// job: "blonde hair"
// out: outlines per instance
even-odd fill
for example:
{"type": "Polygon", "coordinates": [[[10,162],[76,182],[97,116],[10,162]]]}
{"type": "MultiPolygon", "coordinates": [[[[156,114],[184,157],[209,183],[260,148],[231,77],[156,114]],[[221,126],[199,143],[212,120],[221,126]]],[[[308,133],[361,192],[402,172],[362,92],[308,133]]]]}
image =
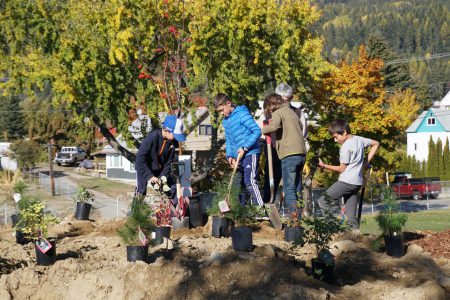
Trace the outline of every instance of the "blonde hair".
{"type": "Polygon", "coordinates": [[[270,119],[272,117],[272,113],[278,109],[280,108],[280,107],[284,102],[283,98],[279,95],[274,93],[272,93],[265,98],[263,105],[264,112],[266,119],[270,119]]]}

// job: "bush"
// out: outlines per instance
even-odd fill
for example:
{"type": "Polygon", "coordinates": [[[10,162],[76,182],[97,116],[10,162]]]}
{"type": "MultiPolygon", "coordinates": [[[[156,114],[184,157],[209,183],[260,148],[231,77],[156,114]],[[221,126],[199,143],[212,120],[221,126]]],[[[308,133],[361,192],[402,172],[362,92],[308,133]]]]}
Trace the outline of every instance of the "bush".
{"type": "Polygon", "coordinates": [[[37,200],[33,200],[29,205],[21,210],[20,215],[20,219],[18,225],[21,229],[25,237],[32,240],[36,240],[41,236],[47,239],[48,230],[50,225],[57,224],[60,222],[54,215],[44,211],[45,206],[43,203],[37,200]]]}
{"type": "MultiPolygon", "coordinates": [[[[332,240],[333,235],[346,231],[348,227],[340,221],[340,219],[333,215],[331,209],[323,211],[323,217],[315,217],[317,216],[305,217],[302,220],[305,228],[303,234],[302,239],[296,243],[302,244],[307,243],[314,245],[316,254],[319,259],[328,265],[333,263],[334,259],[330,252],[330,243],[332,240]]],[[[330,198],[326,196],[326,200],[330,205],[330,198]]]]}
{"type": "Polygon", "coordinates": [[[76,193],[73,197],[73,201],[76,202],[91,204],[94,202],[94,197],[92,193],[88,191],[86,187],[83,185],[79,185],[76,193]]]}
{"type": "MultiPolygon", "coordinates": [[[[218,202],[224,200],[228,193],[228,188],[230,180],[230,176],[226,176],[216,183],[211,192],[216,193],[212,205],[207,211],[208,215],[213,216],[221,216],[222,214],[219,208],[218,202]]],[[[240,187],[238,180],[236,176],[231,187],[229,199],[239,199],[240,187]]]]}
{"type": "Polygon", "coordinates": [[[41,153],[43,152],[43,148],[37,143],[33,141],[23,140],[18,140],[12,144],[10,148],[12,152],[12,157],[16,159],[20,168],[28,170],[34,167],[40,161],[41,153]]]}
{"type": "Polygon", "coordinates": [[[154,228],[155,227],[154,222],[151,217],[152,216],[152,212],[150,208],[144,201],[144,197],[139,197],[134,199],[133,204],[130,215],[127,219],[125,223],[118,229],[118,234],[122,239],[125,244],[129,246],[142,246],[139,237],[139,229],[144,233],[147,238],[147,242],[151,240],[151,235],[154,228]]]}
{"type": "Polygon", "coordinates": [[[385,236],[394,236],[400,234],[405,225],[407,221],[407,215],[400,212],[400,207],[396,200],[396,197],[392,189],[388,188],[382,193],[384,208],[375,218],[378,226],[385,236]]]}

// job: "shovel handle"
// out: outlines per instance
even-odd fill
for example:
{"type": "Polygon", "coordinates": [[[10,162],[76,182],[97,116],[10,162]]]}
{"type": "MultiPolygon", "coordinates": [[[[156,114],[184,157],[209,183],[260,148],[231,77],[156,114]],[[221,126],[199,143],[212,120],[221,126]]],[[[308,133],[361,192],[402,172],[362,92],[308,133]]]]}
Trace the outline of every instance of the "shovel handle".
{"type": "Polygon", "coordinates": [[[241,153],[239,153],[235,162],[235,164],[233,168],[233,170],[228,187],[228,194],[230,194],[233,181],[235,175],[239,162],[242,157],[241,153]]]}

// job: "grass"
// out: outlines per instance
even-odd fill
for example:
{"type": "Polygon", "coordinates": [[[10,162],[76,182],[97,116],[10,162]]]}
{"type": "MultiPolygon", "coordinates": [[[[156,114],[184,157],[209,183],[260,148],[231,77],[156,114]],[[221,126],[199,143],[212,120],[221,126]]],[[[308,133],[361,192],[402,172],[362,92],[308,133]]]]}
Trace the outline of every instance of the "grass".
{"type": "Polygon", "coordinates": [[[85,179],[72,179],[79,184],[86,186],[86,188],[106,194],[113,197],[118,196],[125,195],[129,192],[134,192],[135,186],[124,183],[109,180],[102,178],[89,177],[85,179]]]}
{"type": "MultiPolygon", "coordinates": [[[[406,224],[405,231],[423,230],[438,231],[444,231],[450,229],[450,210],[448,209],[446,210],[436,210],[426,211],[407,213],[408,217],[408,220],[406,224]]],[[[361,232],[364,233],[379,235],[381,232],[378,228],[377,224],[374,217],[376,215],[365,215],[362,217],[361,232]]]]}

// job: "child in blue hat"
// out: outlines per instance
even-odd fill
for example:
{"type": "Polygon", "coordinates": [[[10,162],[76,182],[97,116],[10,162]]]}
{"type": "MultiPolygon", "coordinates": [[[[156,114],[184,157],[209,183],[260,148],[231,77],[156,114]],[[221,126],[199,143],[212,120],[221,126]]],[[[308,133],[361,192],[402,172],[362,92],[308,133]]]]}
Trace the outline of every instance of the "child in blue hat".
{"type": "Polygon", "coordinates": [[[176,115],[168,115],[163,122],[162,129],[157,129],[152,131],[145,137],[140,146],[137,154],[135,167],[137,175],[137,193],[141,195],[145,195],[147,190],[147,182],[158,183],[161,176],[166,176],[169,182],[168,181],[170,187],[173,183],[170,176],[171,170],[171,165],[174,159],[175,153],[175,149],[178,145],[178,142],[184,142],[186,138],[183,127],[183,123],[181,119],[178,119],[176,115]]]}

